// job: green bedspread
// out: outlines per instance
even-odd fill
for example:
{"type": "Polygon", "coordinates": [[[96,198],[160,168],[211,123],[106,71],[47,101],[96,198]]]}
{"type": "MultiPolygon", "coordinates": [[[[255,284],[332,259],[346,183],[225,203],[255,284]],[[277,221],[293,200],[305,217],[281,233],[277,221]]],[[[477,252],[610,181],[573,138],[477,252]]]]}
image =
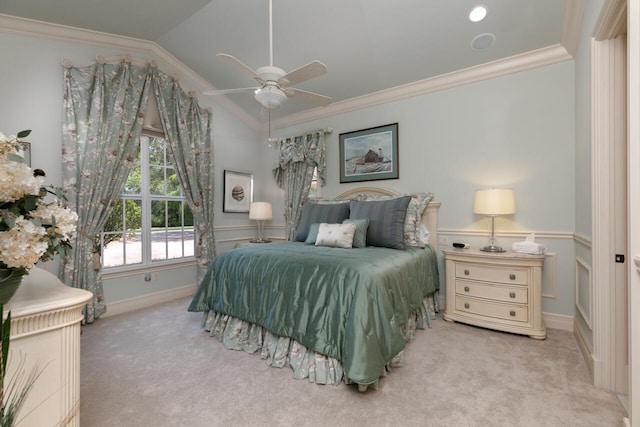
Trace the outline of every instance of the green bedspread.
{"type": "Polygon", "coordinates": [[[378,379],[386,363],[405,347],[402,329],[412,311],[420,306],[424,297],[436,291],[439,287],[436,254],[432,248],[409,248],[401,250],[372,247],[349,249],[318,247],[298,242],[285,242],[237,248],[223,253],[216,258],[203,279],[189,307],[189,311],[214,311],[230,315],[261,326],[280,336],[290,337],[317,352],[336,358],[342,363],[348,378],[360,384],[370,384],[378,379]]]}

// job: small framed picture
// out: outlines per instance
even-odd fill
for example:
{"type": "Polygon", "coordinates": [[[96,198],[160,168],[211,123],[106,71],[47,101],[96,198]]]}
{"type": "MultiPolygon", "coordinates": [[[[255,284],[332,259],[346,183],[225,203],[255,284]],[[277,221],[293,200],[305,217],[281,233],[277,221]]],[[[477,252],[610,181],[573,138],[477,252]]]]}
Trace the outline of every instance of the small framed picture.
{"type": "Polygon", "coordinates": [[[223,212],[238,213],[248,213],[253,197],[253,177],[252,173],[224,170],[224,185],[223,208],[223,212]]]}
{"type": "Polygon", "coordinates": [[[340,164],[340,183],[392,179],[399,179],[398,150],[398,123],[381,126],[345,133],[339,134],[340,164]]]}

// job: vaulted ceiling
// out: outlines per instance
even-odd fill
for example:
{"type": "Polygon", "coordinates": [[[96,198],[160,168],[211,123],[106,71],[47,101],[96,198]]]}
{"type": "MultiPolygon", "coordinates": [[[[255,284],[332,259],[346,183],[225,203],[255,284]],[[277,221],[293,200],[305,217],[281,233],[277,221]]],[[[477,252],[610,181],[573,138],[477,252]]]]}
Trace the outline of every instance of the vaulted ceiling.
{"type": "MultiPolygon", "coordinates": [[[[567,60],[572,54],[569,44],[576,38],[581,16],[581,0],[273,0],[273,64],[288,72],[315,59],[324,62],[329,73],[294,86],[328,96],[334,100],[328,107],[318,107],[293,98],[286,101],[282,108],[272,111],[273,120],[301,117],[309,118],[340,112],[345,106],[361,102],[375,103],[381,94],[404,97],[429,90],[429,82],[455,76],[463,70],[472,70],[487,64],[499,64],[507,58],[511,59],[550,51],[559,47],[565,52],[557,60],[567,60]],[[477,4],[485,5],[488,11],[486,18],[477,24],[469,20],[469,12],[477,4]],[[473,48],[473,40],[478,36],[494,43],[483,49],[473,48]]],[[[250,77],[215,55],[222,52],[232,55],[253,69],[269,64],[269,0],[1,0],[0,13],[20,17],[152,41],[175,57],[217,89],[241,88],[257,85],[250,77]]],[[[267,119],[251,92],[226,96],[259,124],[267,119]]]]}

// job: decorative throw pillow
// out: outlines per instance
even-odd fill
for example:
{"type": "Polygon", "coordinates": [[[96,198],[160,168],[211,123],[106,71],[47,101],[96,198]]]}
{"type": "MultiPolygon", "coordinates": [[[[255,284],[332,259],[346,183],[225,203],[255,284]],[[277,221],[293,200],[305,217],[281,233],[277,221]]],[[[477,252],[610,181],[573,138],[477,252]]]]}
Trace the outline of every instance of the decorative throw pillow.
{"type": "Polygon", "coordinates": [[[353,240],[353,247],[358,248],[362,248],[367,246],[366,238],[367,230],[369,223],[369,218],[359,218],[357,219],[344,219],[343,224],[353,223],[356,227],[353,240]]]}
{"type": "Polygon", "coordinates": [[[344,248],[352,248],[353,239],[356,227],[355,224],[334,224],[322,223],[319,225],[318,236],[315,245],[318,246],[324,246],[344,248]]]}
{"type": "Polygon", "coordinates": [[[391,196],[365,195],[363,200],[370,201],[390,200],[405,196],[411,196],[411,200],[407,208],[403,230],[404,246],[424,247],[428,244],[424,242],[424,236],[421,232],[421,217],[427,205],[434,197],[434,193],[418,192],[416,193],[409,193],[396,196],[391,196]]]}
{"type": "Polygon", "coordinates": [[[404,233],[403,229],[407,208],[412,196],[404,196],[392,199],[376,201],[352,201],[350,207],[350,218],[369,218],[366,241],[368,245],[398,249],[404,249],[404,233]]]}
{"type": "Polygon", "coordinates": [[[306,239],[304,243],[307,244],[315,244],[315,243],[317,239],[319,228],[320,223],[312,223],[309,228],[309,232],[306,239]]]}
{"type": "Polygon", "coordinates": [[[330,204],[319,204],[311,202],[307,202],[304,206],[300,221],[297,227],[294,240],[297,241],[304,242],[308,235],[310,225],[314,223],[341,223],[344,219],[349,218],[349,202],[330,204]]]}
{"type": "Polygon", "coordinates": [[[419,238],[418,243],[419,241],[418,247],[426,247],[429,243],[430,237],[430,233],[426,226],[423,225],[425,224],[420,223],[419,226],[419,238]]]}

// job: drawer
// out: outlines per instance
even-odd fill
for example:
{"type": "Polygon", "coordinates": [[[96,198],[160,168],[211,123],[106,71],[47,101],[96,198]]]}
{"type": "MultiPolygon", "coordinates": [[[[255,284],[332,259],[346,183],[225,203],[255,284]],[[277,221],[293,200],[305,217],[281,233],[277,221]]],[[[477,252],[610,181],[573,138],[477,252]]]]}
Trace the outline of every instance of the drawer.
{"type": "Polygon", "coordinates": [[[528,269],[504,268],[496,266],[489,266],[467,263],[456,263],[455,268],[455,274],[457,278],[462,278],[466,279],[500,283],[526,285],[528,276],[527,273],[528,269]]]}
{"type": "Polygon", "coordinates": [[[528,322],[528,310],[527,306],[503,304],[489,301],[460,297],[462,296],[456,296],[455,301],[456,311],[469,313],[501,319],[522,322],[528,322]]]}
{"type": "Polygon", "coordinates": [[[460,280],[455,281],[456,294],[489,299],[493,300],[524,304],[528,304],[528,287],[523,287],[499,286],[477,282],[472,282],[460,280]]]}

